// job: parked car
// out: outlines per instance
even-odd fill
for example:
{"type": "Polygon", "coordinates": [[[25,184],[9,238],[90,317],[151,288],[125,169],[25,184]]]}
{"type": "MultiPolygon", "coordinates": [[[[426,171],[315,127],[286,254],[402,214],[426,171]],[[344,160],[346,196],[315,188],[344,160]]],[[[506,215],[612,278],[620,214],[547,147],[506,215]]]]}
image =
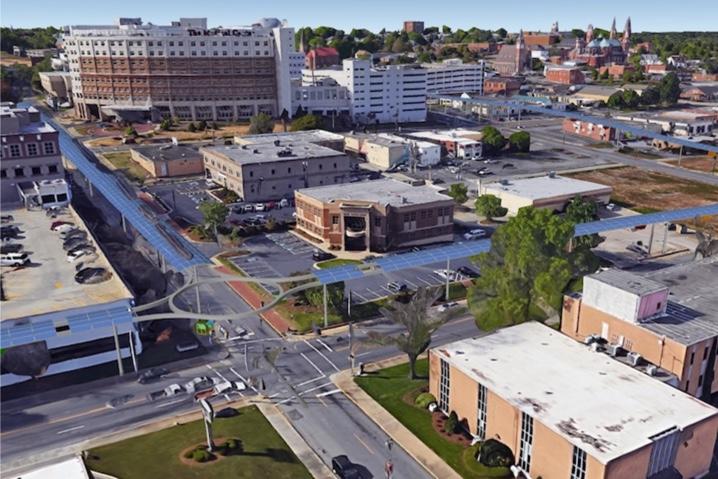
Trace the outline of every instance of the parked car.
{"type": "Polygon", "coordinates": [[[4,253],[0,255],[0,266],[22,266],[28,264],[30,261],[29,256],[25,251],[20,253],[4,253]]]}
{"type": "Polygon", "coordinates": [[[440,179],[441,178],[437,178],[433,180],[432,179],[432,184],[436,185],[445,183],[444,180],[440,179]]]}
{"type": "Polygon", "coordinates": [[[86,258],[91,256],[95,256],[95,252],[93,249],[85,248],[84,249],[74,250],[68,253],[67,258],[67,262],[73,262],[81,258],[85,259],[86,258]]]}
{"type": "Polygon", "coordinates": [[[108,280],[111,278],[111,273],[104,268],[96,267],[91,267],[82,269],[75,274],[75,281],[81,284],[98,284],[108,280]]]}
{"type": "Polygon", "coordinates": [[[449,302],[441,304],[438,308],[439,313],[440,312],[444,312],[448,310],[458,306],[458,302],[449,302]]]}
{"type": "Polygon", "coordinates": [[[511,168],[515,168],[514,164],[510,163],[506,163],[502,165],[503,170],[504,169],[511,168]]]}
{"type": "Polygon", "coordinates": [[[86,239],[88,235],[87,232],[80,230],[75,230],[69,234],[65,234],[62,238],[64,242],[67,242],[74,239],[86,239]]]}
{"type": "Polygon", "coordinates": [[[4,215],[0,216],[0,221],[3,223],[8,223],[14,221],[14,217],[11,215],[4,215]]]}
{"type": "Polygon", "coordinates": [[[278,206],[280,208],[284,208],[289,206],[289,201],[285,198],[284,198],[279,201],[278,206]]]}
{"type": "Polygon", "coordinates": [[[312,256],[313,260],[316,261],[323,261],[335,258],[335,255],[332,254],[318,249],[314,249],[312,256]]]}
{"type": "Polygon", "coordinates": [[[448,166],[448,171],[453,174],[455,174],[459,173],[460,169],[460,167],[454,166],[450,166],[449,168],[448,166]]]}
{"type": "Polygon", "coordinates": [[[266,210],[266,207],[264,203],[256,203],[254,206],[254,211],[258,212],[262,212],[266,210]]]}
{"type": "Polygon", "coordinates": [[[463,236],[465,240],[474,240],[485,237],[486,236],[486,232],[484,229],[478,228],[477,229],[473,229],[465,233],[463,236]]]}
{"type": "Polygon", "coordinates": [[[68,232],[76,228],[77,227],[73,224],[68,222],[60,222],[60,223],[54,226],[55,227],[51,226],[52,231],[61,233],[68,232]]]}
{"type": "Polygon", "coordinates": [[[84,232],[84,231],[78,228],[74,227],[70,228],[72,229],[65,229],[61,231],[60,232],[60,238],[65,239],[71,236],[75,236],[76,234],[84,232]]]}
{"type": "Polygon", "coordinates": [[[177,396],[175,395],[181,394],[185,392],[184,388],[181,385],[177,384],[171,384],[164,389],[165,396],[168,397],[177,396]]]}
{"type": "Polygon", "coordinates": [[[406,284],[398,282],[392,281],[387,284],[387,289],[393,293],[398,294],[407,290],[408,289],[406,284]]]}
{"type": "Polygon", "coordinates": [[[467,266],[463,266],[457,269],[457,271],[462,275],[469,278],[475,278],[479,276],[479,273],[472,268],[471,268],[467,266]]]}
{"type": "Polygon", "coordinates": [[[96,249],[93,245],[85,243],[77,246],[68,250],[68,254],[70,254],[74,253],[78,251],[87,250],[94,252],[96,251],[96,249]]]}
{"type": "Polygon", "coordinates": [[[92,246],[86,239],[79,237],[73,237],[63,242],[63,250],[68,251],[76,249],[80,246],[92,246]]]}
{"type": "Polygon", "coordinates": [[[457,276],[456,272],[452,270],[441,269],[439,270],[434,270],[433,273],[443,279],[447,279],[447,276],[450,281],[454,281],[457,280],[457,276]]]}
{"type": "Polygon", "coordinates": [[[217,378],[206,376],[197,377],[188,382],[184,385],[184,389],[191,393],[211,388],[220,383],[221,381],[217,378]]]}
{"type": "Polygon", "coordinates": [[[137,382],[141,384],[145,384],[161,378],[169,374],[169,370],[160,366],[155,368],[151,368],[147,370],[142,372],[139,376],[137,382]]]}
{"type": "Polygon", "coordinates": [[[609,211],[614,211],[616,209],[616,205],[613,203],[609,203],[604,207],[609,211]]]}
{"type": "Polygon", "coordinates": [[[0,246],[0,254],[16,253],[20,253],[24,248],[23,244],[17,243],[7,243],[0,246]]]}
{"type": "Polygon", "coordinates": [[[51,223],[50,229],[53,231],[59,231],[61,227],[65,226],[69,226],[73,227],[74,225],[73,223],[66,221],[59,221],[59,220],[51,223]]]}
{"type": "Polygon", "coordinates": [[[494,175],[495,173],[491,171],[485,170],[477,173],[478,176],[487,176],[494,175]]]}
{"type": "Polygon", "coordinates": [[[340,455],[332,458],[332,472],[336,475],[341,479],[360,479],[360,473],[358,469],[349,459],[346,455],[340,455]]]}
{"type": "Polygon", "coordinates": [[[482,162],[485,164],[494,164],[498,163],[498,160],[492,159],[486,159],[482,162]]]}

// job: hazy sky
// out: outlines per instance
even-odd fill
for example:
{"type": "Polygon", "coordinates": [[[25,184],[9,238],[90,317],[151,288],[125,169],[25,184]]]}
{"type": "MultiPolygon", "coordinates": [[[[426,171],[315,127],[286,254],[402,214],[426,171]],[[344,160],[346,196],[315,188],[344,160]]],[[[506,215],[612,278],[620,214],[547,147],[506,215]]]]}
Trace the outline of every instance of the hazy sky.
{"type": "Polygon", "coordinates": [[[139,17],[156,24],[165,24],[180,17],[207,17],[211,26],[247,25],[262,17],[276,17],[287,20],[294,27],[328,25],[348,30],[354,27],[363,27],[377,31],[384,27],[392,30],[401,29],[401,21],[410,19],[423,20],[427,26],[444,24],[464,28],[475,26],[485,29],[505,28],[510,31],[548,29],[553,21],[558,21],[561,29],[585,28],[589,22],[598,27],[609,28],[613,16],[617,16],[617,27],[621,30],[627,16],[631,16],[634,31],[665,31],[718,30],[718,1],[686,4],[672,0],[550,0],[546,1],[488,0],[425,1],[421,0],[262,0],[191,0],[3,0],[0,9],[0,25],[20,27],[80,24],[111,24],[117,16],[139,17]]]}

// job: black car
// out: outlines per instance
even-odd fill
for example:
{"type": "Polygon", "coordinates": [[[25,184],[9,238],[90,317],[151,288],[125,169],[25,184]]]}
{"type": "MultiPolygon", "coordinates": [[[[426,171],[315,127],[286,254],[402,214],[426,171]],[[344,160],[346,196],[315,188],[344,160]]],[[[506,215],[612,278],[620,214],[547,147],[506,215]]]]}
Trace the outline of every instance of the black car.
{"type": "Polygon", "coordinates": [[[336,256],[332,254],[318,249],[315,249],[313,253],[312,257],[314,261],[322,261],[332,259],[336,256]]]}
{"type": "Polygon", "coordinates": [[[23,249],[23,245],[18,243],[7,243],[9,244],[5,244],[0,247],[0,253],[4,254],[13,253],[18,253],[22,251],[23,249]]]}
{"type": "Polygon", "coordinates": [[[408,288],[406,284],[398,282],[392,281],[387,284],[387,289],[392,292],[392,293],[397,294],[407,291],[408,288]]]}
{"type": "Polygon", "coordinates": [[[457,271],[464,276],[470,278],[475,278],[479,276],[479,273],[473,269],[467,266],[463,266],[457,269],[457,271]]]}
{"type": "Polygon", "coordinates": [[[432,179],[432,184],[436,185],[445,183],[443,179],[438,178],[433,180],[432,179]]]}
{"type": "Polygon", "coordinates": [[[77,248],[81,246],[86,246],[90,247],[91,245],[86,239],[82,238],[74,238],[67,240],[63,243],[63,248],[66,252],[77,248]]]}
{"type": "Polygon", "coordinates": [[[332,458],[332,472],[342,479],[360,479],[360,474],[358,468],[350,461],[346,455],[340,455],[332,458]]]}
{"type": "Polygon", "coordinates": [[[72,234],[66,235],[63,237],[63,241],[66,242],[76,239],[83,239],[83,240],[87,238],[87,234],[85,231],[79,230],[75,230],[72,234]]]}
{"type": "Polygon", "coordinates": [[[166,368],[159,367],[155,368],[151,368],[141,373],[138,378],[138,383],[145,384],[151,382],[169,374],[169,372],[166,368]]]}
{"type": "Polygon", "coordinates": [[[82,269],[75,274],[75,282],[82,284],[97,284],[109,280],[112,274],[107,270],[103,268],[91,267],[82,269]]]}
{"type": "Polygon", "coordinates": [[[94,252],[97,250],[94,246],[87,244],[81,244],[79,245],[74,247],[68,250],[67,251],[68,254],[74,254],[80,251],[86,250],[94,252]]]}
{"type": "Polygon", "coordinates": [[[513,168],[515,168],[515,165],[511,163],[506,163],[502,165],[502,169],[513,168]]]}

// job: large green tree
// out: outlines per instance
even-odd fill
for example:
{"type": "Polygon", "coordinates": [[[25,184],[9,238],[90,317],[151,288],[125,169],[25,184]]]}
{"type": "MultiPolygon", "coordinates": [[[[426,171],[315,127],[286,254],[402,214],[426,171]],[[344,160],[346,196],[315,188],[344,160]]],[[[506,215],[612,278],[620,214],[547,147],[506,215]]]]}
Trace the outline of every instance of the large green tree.
{"type": "Polygon", "coordinates": [[[631,89],[625,89],[622,94],[624,104],[626,108],[637,108],[640,103],[640,97],[637,92],[631,89]]]}
{"type": "MultiPolygon", "coordinates": [[[[575,224],[590,222],[598,219],[598,206],[596,202],[590,199],[585,199],[578,195],[570,200],[565,209],[564,218],[575,224]]],[[[604,240],[597,234],[579,237],[573,239],[573,245],[581,246],[585,245],[592,249],[604,240]]]]}
{"type": "Polygon", "coordinates": [[[609,96],[607,103],[607,107],[614,109],[621,109],[625,107],[625,103],[622,91],[618,91],[609,96]]]}
{"type": "Polygon", "coordinates": [[[492,126],[487,126],[482,129],[482,141],[484,154],[489,155],[493,155],[499,153],[503,149],[506,144],[506,139],[499,130],[492,126]]]}
{"type": "Polygon", "coordinates": [[[249,134],[262,134],[271,133],[274,128],[274,122],[268,114],[264,113],[260,113],[256,115],[250,118],[249,134]]]}
{"type": "Polygon", "coordinates": [[[461,182],[462,183],[455,183],[450,186],[447,193],[457,204],[462,204],[468,200],[468,188],[465,183],[461,182]]]}
{"type": "Polygon", "coordinates": [[[491,250],[478,256],[481,275],[469,290],[468,298],[471,311],[475,314],[477,325],[482,329],[488,330],[519,323],[532,319],[542,319],[557,314],[560,309],[562,296],[573,279],[586,273],[586,264],[593,256],[588,245],[577,245],[570,251],[570,243],[574,233],[574,222],[554,214],[550,210],[525,207],[519,210],[518,214],[496,230],[492,238],[491,250]]]}
{"type": "Polygon", "coordinates": [[[678,77],[674,72],[670,72],[662,78],[658,88],[659,90],[661,102],[666,105],[672,105],[677,103],[680,93],[680,81],[678,77]]]}
{"type": "Polygon", "coordinates": [[[306,114],[293,120],[290,127],[290,131],[294,132],[299,131],[312,130],[322,128],[322,120],[319,116],[311,114],[306,114]]]}
{"type": "Polygon", "coordinates": [[[659,103],[661,99],[660,96],[660,91],[655,86],[650,86],[643,90],[640,98],[641,104],[646,105],[655,105],[659,103]]]}
{"type": "Polygon", "coordinates": [[[511,150],[518,152],[530,152],[530,141],[531,143],[530,133],[523,131],[513,132],[509,137],[508,142],[511,150]]]}
{"type": "Polygon", "coordinates": [[[228,207],[222,203],[210,201],[201,202],[198,208],[200,212],[203,216],[204,222],[212,231],[216,231],[217,227],[223,225],[229,212],[228,207]]]}
{"type": "Polygon", "coordinates": [[[478,197],[475,202],[475,207],[477,215],[484,216],[489,221],[493,221],[493,218],[505,216],[507,213],[507,208],[503,207],[502,208],[501,199],[494,195],[488,194],[483,194],[478,197]]]}

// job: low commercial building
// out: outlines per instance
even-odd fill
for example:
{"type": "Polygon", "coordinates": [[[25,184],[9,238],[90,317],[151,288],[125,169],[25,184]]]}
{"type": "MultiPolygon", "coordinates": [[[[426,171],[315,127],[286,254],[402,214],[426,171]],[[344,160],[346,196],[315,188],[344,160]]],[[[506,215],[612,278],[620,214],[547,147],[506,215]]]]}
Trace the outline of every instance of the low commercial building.
{"type": "Polygon", "coordinates": [[[0,347],[3,351],[0,385],[5,386],[25,381],[34,381],[34,377],[53,375],[117,360],[118,354],[113,336],[115,327],[121,356],[127,358],[142,352],[142,346],[131,309],[133,296],[113,268],[82,218],[69,206],[67,212],[52,219],[40,211],[29,211],[25,208],[3,209],[3,214],[11,214],[14,218],[12,222],[23,233],[18,242],[28,254],[31,267],[13,268],[3,267],[3,292],[5,297],[0,318],[0,347]],[[72,222],[85,237],[85,242],[95,249],[95,253],[83,256],[69,263],[60,233],[50,231],[51,224],[57,220],[72,222]],[[77,266],[82,262],[82,267],[103,268],[106,276],[97,284],[77,282],[77,266]]]}
{"type": "Polygon", "coordinates": [[[515,92],[519,91],[521,84],[520,80],[513,78],[499,76],[495,76],[484,79],[484,94],[489,95],[493,94],[500,95],[510,95],[515,92]]]}
{"type": "Polygon", "coordinates": [[[434,187],[426,185],[413,186],[396,180],[385,179],[297,190],[295,194],[298,231],[328,248],[349,251],[374,251],[381,252],[398,248],[453,240],[453,213],[454,203],[451,198],[438,192],[434,187]]]}
{"type": "MultiPolygon", "coordinates": [[[[23,190],[30,192],[34,188],[33,183],[41,184],[45,180],[62,180],[65,175],[59,145],[58,132],[48,124],[42,121],[38,110],[33,107],[25,108],[16,108],[10,104],[3,104],[0,108],[0,169],[1,203],[4,207],[9,204],[22,203],[24,198],[23,190]]],[[[24,203],[29,207],[45,205],[45,197],[33,195],[34,200],[24,203]]],[[[48,206],[54,206],[58,201],[58,197],[47,198],[48,206]]],[[[59,198],[60,202],[70,202],[68,190],[65,198],[59,198]]]]}
{"type": "Polygon", "coordinates": [[[585,121],[569,119],[564,119],[562,124],[564,132],[590,138],[598,142],[610,142],[616,140],[616,131],[614,128],[589,122],[585,121]]]}
{"type": "Polygon", "coordinates": [[[352,104],[351,95],[347,87],[339,84],[332,78],[323,78],[310,85],[292,84],[292,111],[296,112],[301,109],[308,113],[327,116],[336,116],[351,115],[352,104]]]}
{"type": "Polygon", "coordinates": [[[718,410],[618,362],[609,360],[553,329],[536,322],[528,322],[479,337],[459,341],[431,349],[429,353],[429,390],[437,399],[440,410],[446,414],[454,411],[468,430],[480,440],[495,439],[510,448],[515,458],[515,467],[528,477],[559,478],[565,477],[600,479],[702,477],[709,472],[718,428],[718,410]]]}
{"type": "Polygon", "coordinates": [[[409,21],[404,21],[403,26],[403,30],[408,33],[414,32],[417,33],[422,34],[424,29],[424,21],[415,21],[411,20],[409,21]]]}
{"type": "Polygon", "coordinates": [[[699,85],[692,85],[683,89],[680,96],[684,99],[699,102],[709,102],[718,100],[718,81],[711,84],[699,85]]]}
{"type": "Polygon", "coordinates": [[[307,131],[289,132],[279,132],[263,134],[236,136],[234,138],[234,143],[238,145],[272,144],[290,146],[299,143],[311,143],[332,149],[340,152],[344,152],[344,136],[340,134],[334,133],[324,130],[305,130],[307,131]]]}
{"type": "Polygon", "coordinates": [[[51,72],[38,72],[43,90],[48,94],[52,108],[63,106],[71,106],[72,102],[72,73],[63,71],[55,71],[51,72]]]}
{"type": "Polygon", "coordinates": [[[190,146],[169,144],[171,145],[157,146],[135,147],[130,150],[132,160],[139,164],[155,178],[176,177],[198,175],[204,173],[204,163],[202,154],[196,149],[190,146]]]}
{"type": "Polygon", "coordinates": [[[575,66],[555,65],[546,65],[544,73],[546,79],[551,82],[568,85],[582,84],[585,83],[585,77],[581,69],[575,66]]]}
{"type": "Polygon", "coordinates": [[[441,146],[427,141],[411,140],[395,135],[383,133],[376,134],[351,133],[345,136],[345,151],[354,153],[365,159],[370,163],[383,169],[390,169],[400,164],[410,165],[412,160],[411,153],[412,144],[417,148],[417,165],[424,167],[438,164],[441,158],[441,146]]]}
{"type": "Polygon", "coordinates": [[[568,96],[566,100],[570,103],[578,105],[589,105],[601,102],[606,103],[612,94],[621,91],[621,88],[615,87],[595,85],[588,85],[572,95],[568,96]]]}
{"type": "Polygon", "coordinates": [[[558,212],[563,211],[568,202],[577,196],[594,201],[600,204],[604,204],[609,202],[612,191],[612,187],[586,181],[574,179],[553,174],[545,176],[525,179],[503,180],[499,182],[482,185],[480,194],[490,194],[502,199],[502,206],[508,208],[508,215],[515,215],[521,207],[532,206],[537,208],[550,209],[558,212]]]}
{"type": "Polygon", "coordinates": [[[280,143],[258,143],[252,144],[204,147],[199,150],[203,154],[205,170],[213,181],[237,193],[242,200],[247,202],[276,200],[291,197],[296,189],[325,185],[332,185],[349,181],[351,173],[351,159],[343,153],[317,144],[306,142],[294,142],[288,144],[280,143]]]}
{"type": "Polygon", "coordinates": [[[564,299],[561,329],[563,333],[579,341],[603,343],[613,357],[621,361],[627,362],[649,375],[676,387],[693,396],[708,399],[718,391],[717,367],[718,319],[718,258],[708,258],[700,262],[677,265],[644,275],[613,269],[585,276],[582,294],[576,294],[564,299]]]}
{"type": "Polygon", "coordinates": [[[457,129],[439,131],[438,130],[409,133],[408,136],[415,139],[427,141],[441,146],[443,156],[466,159],[478,159],[482,157],[482,137],[481,132],[459,128],[457,129]]]}

